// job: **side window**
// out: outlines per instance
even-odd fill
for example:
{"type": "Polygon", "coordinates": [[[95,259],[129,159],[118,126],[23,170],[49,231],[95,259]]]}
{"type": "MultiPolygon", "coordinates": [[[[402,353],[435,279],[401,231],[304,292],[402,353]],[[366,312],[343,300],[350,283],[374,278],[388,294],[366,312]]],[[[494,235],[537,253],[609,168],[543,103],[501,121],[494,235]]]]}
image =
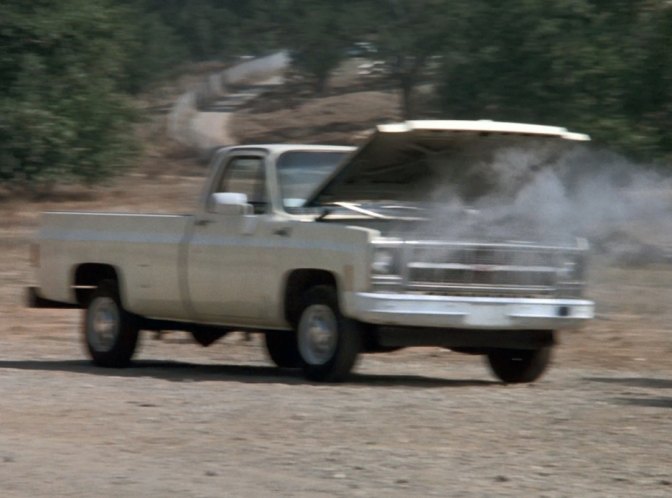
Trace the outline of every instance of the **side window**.
{"type": "Polygon", "coordinates": [[[224,171],[214,192],[218,193],[222,192],[243,193],[247,195],[248,203],[254,207],[254,213],[258,214],[266,212],[267,201],[264,168],[264,159],[259,157],[249,157],[242,156],[235,157],[229,162],[224,171]]]}

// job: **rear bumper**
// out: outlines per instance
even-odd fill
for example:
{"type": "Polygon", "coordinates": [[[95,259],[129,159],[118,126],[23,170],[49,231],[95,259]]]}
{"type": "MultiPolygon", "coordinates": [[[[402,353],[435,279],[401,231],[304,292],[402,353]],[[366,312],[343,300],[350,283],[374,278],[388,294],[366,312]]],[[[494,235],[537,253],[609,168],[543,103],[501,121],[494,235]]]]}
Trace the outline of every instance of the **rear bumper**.
{"type": "Polygon", "coordinates": [[[543,299],[519,298],[459,297],[382,293],[347,293],[345,297],[345,308],[351,317],[370,324],[400,327],[421,327],[463,329],[522,330],[551,330],[580,328],[594,317],[594,303],[588,300],[572,299],[543,299]]]}
{"type": "Polygon", "coordinates": [[[26,289],[26,303],[28,308],[55,309],[72,309],[81,308],[81,306],[77,304],[65,303],[47,299],[41,296],[37,287],[31,286],[26,289]]]}

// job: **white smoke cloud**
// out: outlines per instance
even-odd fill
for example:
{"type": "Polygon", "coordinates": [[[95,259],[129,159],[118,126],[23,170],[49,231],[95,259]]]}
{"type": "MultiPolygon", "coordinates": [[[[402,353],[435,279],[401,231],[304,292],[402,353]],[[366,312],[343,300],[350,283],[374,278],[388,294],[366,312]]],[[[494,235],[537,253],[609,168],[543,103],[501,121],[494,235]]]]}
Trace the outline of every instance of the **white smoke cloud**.
{"type": "Polygon", "coordinates": [[[542,145],[533,149],[516,146],[494,151],[486,159],[469,164],[458,177],[446,178],[431,196],[438,207],[432,212],[430,230],[449,240],[484,239],[557,243],[580,237],[587,238],[598,252],[604,252],[621,259],[637,259],[657,262],[672,259],[672,181],[652,168],[634,164],[615,154],[583,147],[562,151],[555,147],[542,145]]]}

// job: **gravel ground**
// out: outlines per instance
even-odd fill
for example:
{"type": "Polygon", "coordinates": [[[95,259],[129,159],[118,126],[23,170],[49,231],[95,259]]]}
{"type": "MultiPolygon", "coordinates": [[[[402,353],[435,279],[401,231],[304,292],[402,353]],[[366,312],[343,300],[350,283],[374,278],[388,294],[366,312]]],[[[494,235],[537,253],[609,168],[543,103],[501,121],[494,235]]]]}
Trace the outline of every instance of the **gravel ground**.
{"type": "Polygon", "coordinates": [[[0,479],[3,497],[72,496],[424,496],[672,496],[672,374],[643,368],[635,371],[565,367],[561,348],[555,365],[540,382],[525,386],[506,386],[493,381],[480,359],[431,348],[365,356],[350,384],[322,385],[306,383],[300,376],[271,368],[257,339],[247,342],[237,333],[205,350],[191,343],[185,333],[175,333],[158,342],[147,333],[136,365],[126,370],[109,370],[93,367],[84,359],[77,330],[77,312],[27,311],[26,322],[51,324],[49,329],[33,334],[20,329],[5,331],[0,340],[0,479]],[[60,313],[57,324],[49,318],[60,313]]]}
{"type": "MultiPolygon", "coordinates": [[[[0,210],[0,497],[85,496],[116,497],[405,496],[601,496],[672,497],[672,307],[672,267],[602,268],[594,273],[589,294],[598,302],[598,318],[584,331],[563,334],[552,369],[537,384],[510,387],[496,382],[479,359],[429,347],[364,357],[350,383],[339,385],[312,385],[296,375],[271,368],[258,341],[234,334],[206,349],[191,343],[185,333],[166,334],[162,341],[147,333],[135,367],[123,370],[95,369],[86,359],[79,341],[79,311],[26,310],[21,303],[23,288],[32,281],[27,242],[37,222],[36,212],[53,206],[15,202],[0,210]]],[[[156,196],[132,196],[121,188],[98,200],[60,207],[84,210],[113,204],[128,211],[155,210],[156,196]]],[[[198,182],[181,180],[162,186],[156,181],[155,191],[171,191],[169,210],[178,211],[178,199],[189,199],[198,182]]]]}

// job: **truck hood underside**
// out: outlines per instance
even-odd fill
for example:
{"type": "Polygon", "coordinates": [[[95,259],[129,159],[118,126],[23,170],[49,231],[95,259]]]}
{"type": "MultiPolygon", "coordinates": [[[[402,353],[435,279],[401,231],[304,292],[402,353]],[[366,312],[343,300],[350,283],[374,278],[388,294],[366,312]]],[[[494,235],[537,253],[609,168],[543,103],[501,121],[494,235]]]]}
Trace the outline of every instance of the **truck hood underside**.
{"type": "Polygon", "coordinates": [[[308,199],[305,206],[310,207],[338,201],[385,200],[418,200],[439,185],[457,185],[461,183],[467,194],[476,195],[488,187],[486,178],[474,171],[474,167],[492,160],[498,150],[514,148],[544,150],[552,156],[558,148],[566,150],[568,144],[589,140],[588,136],[569,132],[565,128],[486,121],[412,121],[404,123],[379,126],[364,144],[347,158],[337,169],[308,199]]]}

